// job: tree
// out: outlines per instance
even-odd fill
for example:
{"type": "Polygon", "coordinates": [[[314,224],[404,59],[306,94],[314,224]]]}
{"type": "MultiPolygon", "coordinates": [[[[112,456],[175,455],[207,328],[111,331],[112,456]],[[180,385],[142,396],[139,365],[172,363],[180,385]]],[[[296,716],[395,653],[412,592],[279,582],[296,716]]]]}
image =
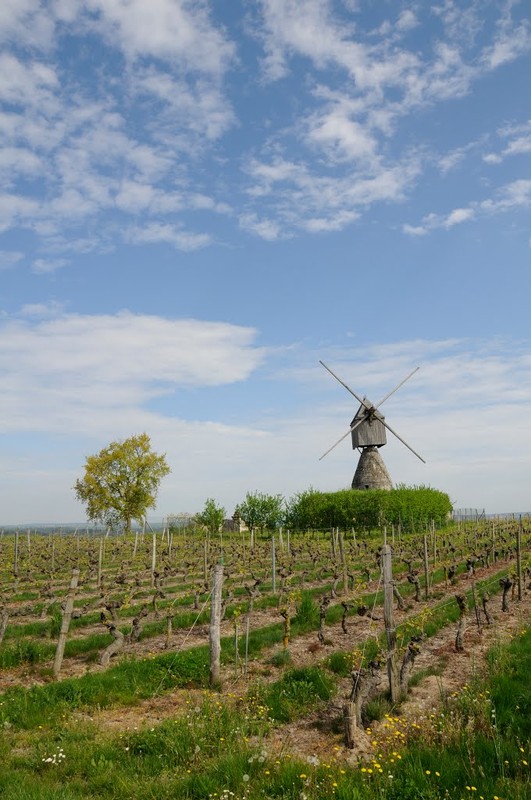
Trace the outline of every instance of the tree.
{"type": "Polygon", "coordinates": [[[225,518],[225,508],[216,505],[215,499],[208,498],[205,503],[204,510],[195,516],[195,521],[199,524],[205,526],[211,534],[218,533],[222,525],[225,518]]]}
{"type": "Polygon", "coordinates": [[[252,532],[257,528],[263,531],[265,529],[273,529],[282,522],[284,514],[283,507],[284,499],[282,495],[268,495],[257,492],[252,493],[248,492],[245,501],[237,506],[235,511],[245,523],[252,532]]]}
{"type": "Polygon", "coordinates": [[[132,519],[141,520],[145,515],[147,510],[154,507],[160,482],[170,471],[164,455],[160,455],[152,451],[150,439],[146,432],[125,440],[112,442],[97,454],[86,458],[84,478],[76,480],[74,488],[77,498],[85,505],[88,519],[103,522],[113,527],[122,524],[127,533],[131,530],[132,519]]]}

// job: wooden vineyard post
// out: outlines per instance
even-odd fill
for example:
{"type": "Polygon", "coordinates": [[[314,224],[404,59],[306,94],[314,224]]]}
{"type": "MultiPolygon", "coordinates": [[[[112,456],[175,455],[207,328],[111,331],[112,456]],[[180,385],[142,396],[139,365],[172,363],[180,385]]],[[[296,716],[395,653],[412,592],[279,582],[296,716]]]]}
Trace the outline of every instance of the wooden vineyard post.
{"type": "Polygon", "coordinates": [[[427,536],[424,532],[423,541],[423,557],[424,565],[425,587],[425,599],[428,600],[429,596],[429,566],[428,551],[427,536]]]}
{"type": "Polygon", "coordinates": [[[218,686],[220,682],[220,665],[221,643],[220,631],[221,625],[221,606],[223,575],[223,564],[217,564],[214,569],[212,596],[211,599],[211,609],[209,639],[210,649],[210,687],[218,686]]]}
{"type": "Polygon", "coordinates": [[[518,529],[517,527],[516,542],[516,546],[517,588],[517,593],[518,601],[522,601],[522,562],[521,553],[522,519],[520,514],[518,529]]]}
{"type": "Polygon", "coordinates": [[[239,618],[235,617],[234,624],[234,645],[235,671],[238,675],[239,663],[239,628],[238,619],[239,618]]]}
{"type": "Polygon", "coordinates": [[[276,563],[275,540],[275,533],[272,534],[271,547],[272,571],[272,591],[275,595],[276,591],[276,563]]]}
{"type": "Polygon", "coordinates": [[[18,563],[19,541],[19,532],[18,529],[15,533],[15,539],[14,558],[13,575],[14,573],[15,582],[18,577],[18,563]]]}
{"type": "Polygon", "coordinates": [[[6,608],[0,607],[0,646],[3,640],[8,623],[9,619],[9,613],[6,608]]]}
{"type": "Polygon", "coordinates": [[[343,532],[341,531],[338,535],[338,541],[339,547],[340,557],[342,568],[342,573],[343,593],[344,595],[348,594],[348,578],[347,565],[346,561],[345,552],[343,532]]]}
{"type": "Polygon", "coordinates": [[[66,600],[62,619],[61,628],[57,645],[53,668],[53,675],[56,680],[59,676],[68,632],[73,610],[75,593],[77,588],[80,573],[79,569],[73,569],[70,585],[66,600]]]}
{"type": "Polygon", "coordinates": [[[98,566],[97,579],[97,583],[98,589],[101,589],[102,581],[102,570],[103,560],[104,540],[101,536],[99,546],[98,566]]]}
{"type": "Polygon", "coordinates": [[[245,625],[245,635],[244,658],[244,674],[247,675],[248,669],[249,642],[250,630],[250,612],[248,612],[246,616],[245,625]]]}
{"type": "Polygon", "coordinates": [[[384,590],[384,619],[387,647],[387,670],[389,682],[391,701],[393,704],[399,701],[401,693],[400,688],[399,678],[396,665],[396,631],[393,612],[393,599],[392,554],[390,545],[386,544],[382,548],[382,563],[384,590]]]}
{"type": "Polygon", "coordinates": [[[151,575],[151,586],[154,587],[155,583],[156,561],[156,545],[157,547],[156,538],[156,533],[154,530],[152,533],[152,552],[151,575]]]}
{"type": "Polygon", "coordinates": [[[203,563],[203,567],[204,583],[208,585],[208,560],[209,562],[208,541],[205,536],[204,542],[203,563]]]}

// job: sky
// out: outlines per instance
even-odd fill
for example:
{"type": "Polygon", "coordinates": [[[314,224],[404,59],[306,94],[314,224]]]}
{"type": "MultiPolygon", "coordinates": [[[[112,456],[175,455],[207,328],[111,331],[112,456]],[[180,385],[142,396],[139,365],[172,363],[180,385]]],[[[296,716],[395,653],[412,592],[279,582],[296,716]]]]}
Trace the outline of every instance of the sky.
{"type": "Polygon", "coordinates": [[[350,486],[358,456],[347,438],[323,459],[319,457],[347,430],[359,403],[318,362],[323,361],[356,392],[376,403],[416,367],[420,369],[380,407],[388,423],[425,459],[425,464],[391,434],[381,453],[395,484],[430,486],[448,493],[456,508],[483,508],[488,514],[531,510],[531,28],[528,2],[479,0],[416,2],[359,0],[1,0],[0,21],[0,525],[84,521],[85,512],[72,491],[88,457],[111,443],[145,431],[172,468],[147,519],[200,510],[211,497],[231,515],[248,491],[292,496],[311,487],[330,492],[350,486]]]}

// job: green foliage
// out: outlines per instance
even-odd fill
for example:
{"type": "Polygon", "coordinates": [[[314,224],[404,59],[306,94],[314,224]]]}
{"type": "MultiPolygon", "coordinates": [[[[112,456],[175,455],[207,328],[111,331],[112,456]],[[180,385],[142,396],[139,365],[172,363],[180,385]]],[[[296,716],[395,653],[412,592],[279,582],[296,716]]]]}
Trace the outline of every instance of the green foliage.
{"type": "Polygon", "coordinates": [[[222,525],[225,518],[225,508],[221,506],[217,506],[215,500],[211,498],[207,498],[203,511],[199,513],[195,516],[195,522],[206,527],[211,534],[218,533],[222,525]]]}
{"type": "Polygon", "coordinates": [[[125,440],[113,442],[97,454],[87,457],[84,476],[76,481],[74,488],[77,497],[86,507],[88,520],[104,522],[112,527],[123,525],[126,531],[130,531],[132,519],[141,520],[145,515],[147,510],[155,506],[157,492],[160,482],[170,471],[164,455],[159,455],[151,450],[150,437],[144,433],[125,440]]]}
{"type": "Polygon", "coordinates": [[[235,512],[245,523],[249,529],[270,530],[275,528],[283,521],[284,515],[283,505],[284,501],[283,495],[270,495],[258,492],[247,492],[245,501],[236,506],[235,512]]]}
{"type": "Polygon", "coordinates": [[[391,490],[371,490],[357,491],[350,489],[333,492],[320,492],[313,489],[298,494],[289,501],[286,517],[287,524],[299,530],[320,529],[332,527],[364,529],[368,530],[391,524],[399,525],[405,530],[424,525],[432,521],[440,525],[447,520],[452,508],[451,502],[447,494],[431,488],[422,486],[412,487],[400,486],[391,490]]]}

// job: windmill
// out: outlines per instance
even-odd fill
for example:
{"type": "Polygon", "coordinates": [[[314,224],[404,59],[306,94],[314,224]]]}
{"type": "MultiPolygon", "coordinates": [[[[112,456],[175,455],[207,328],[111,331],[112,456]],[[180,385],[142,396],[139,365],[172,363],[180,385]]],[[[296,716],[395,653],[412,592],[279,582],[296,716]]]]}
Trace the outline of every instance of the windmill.
{"type": "Polygon", "coordinates": [[[360,404],[347,432],[328,449],[319,459],[320,461],[351,433],[352,448],[361,450],[359,461],[351,485],[353,489],[392,489],[392,482],[378,449],[387,443],[386,430],[388,430],[425,464],[424,459],[391,428],[379,410],[380,406],[420,369],[417,367],[381,400],[374,406],[367,397],[361,398],[328,367],[324,362],[320,361],[322,365],[349,393],[353,395],[360,404]]]}

